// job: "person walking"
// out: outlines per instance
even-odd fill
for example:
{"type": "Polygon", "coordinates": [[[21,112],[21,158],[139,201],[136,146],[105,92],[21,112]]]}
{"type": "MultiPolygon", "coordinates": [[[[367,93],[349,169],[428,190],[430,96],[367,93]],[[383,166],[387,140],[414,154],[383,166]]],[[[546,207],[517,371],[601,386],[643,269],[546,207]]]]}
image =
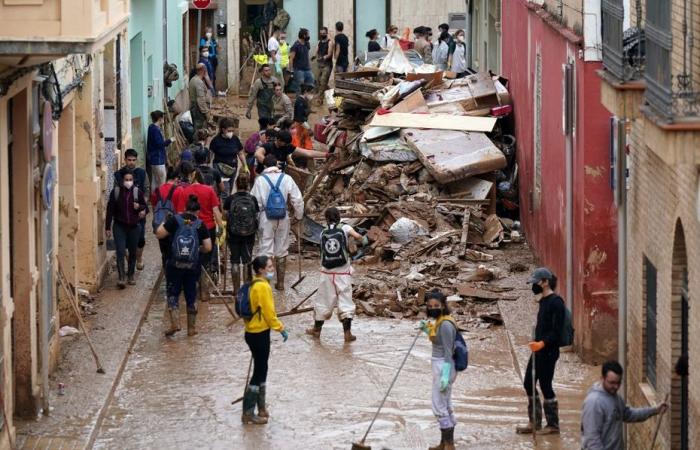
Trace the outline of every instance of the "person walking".
{"type": "Polygon", "coordinates": [[[376,29],[372,29],[366,33],[366,37],[369,39],[367,52],[376,52],[381,51],[381,46],[378,41],[379,39],[379,33],[376,29]]]}
{"type": "Polygon", "coordinates": [[[311,101],[313,98],[313,93],[314,85],[302,85],[301,90],[301,95],[297,95],[294,105],[293,116],[293,122],[304,124],[308,127],[308,119],[311,112],[311,101]]]}
{"type": "Polygon", "coordinates": [[[267,64],[262,64],[259,70],[261,77],[255,80],[250,89],[245,117],[251,119],[251,113],[254,101],[258,111],[258,118],[273,118],[273,105],[272,98],[274,95],[274,86],[280,82],[276,77],[272,76],[272,68],[267,64]]]}
{"type": "Polygon", "coordinates": [[[547,268],[542,267],[535,270],[527,282],[531,284],[533,294],[538,297],[539,307],[533,341],[529,343],[529,347],[532,352],[524,377],[524,387],[528,397],[528,407],[529,423],[524,426],[517,426],[516,431],[520,434],[532,434],[533,429],[540,430],[542,423],[542,406],[538,393],[533,390],[533,358],[535,363],[534,378],[538,382],[544,398],[544,408],[547,424],[538,434],[559,434],[558,402],[552,385],[556,364],[560,354],[560,339],[565,325],[566,309],[564,301],[555,291],[557,284],[557,277],[547,268]]]}
{"type": "Polygon", "coordinates": [[[127,171],[122,174],[121,185],[117,184],[110,193],[106,209],[105,230],[108,238],[113,236],[115,241],[118,276],[117,286],[121,289],[126,288],[125,280],[130,286],[135,284],[134,275],[136,267],[138,242],[141,230],[140,223],[145,217],[148,211],[148,207],[145,199],[144,192],[135,185],[133,172],[127,171]],[[128,250],[128,267],[126,271],[124,265],[128,250]]]}
{"type": "Polygon", "coordinates": [[[210,98],[208,92],[208,88],[205,81],[207,70],[206,66],[202,63],[196,64],[196,75],[192,77],[189,82],[188,89],[190,104],[190,111],[195,130],[205,129],[208,123],[212,122],[212,117],[210,109],[210,98]]]}
{"type": "Polygon", "coordinates": [[[432,46],[428,40],[428,36],[429,32],[427,28],[423,26],[419,26],[413,30],[415,38],[414,49],[422,58],[424,64],[433,64],[432,53],[432,46]]]}
{"type": "Polygon", "coordinates": [[[212,94],[212,96],[216,96],[216,93],[214,83],[215,75],[213,67],[209,58],[209,48],[206,46],[202,46],[200,49],[200,57],[197,63],[203,64],[206,69],[206,75],[204,79],[206,85],[212,94]]]}
{"type": "Polygon", "coordinates": [[[287,40],[285,31],[281,31],[279,40],[280,50],[280,57],[281,67],[283,75],[282,80],[279,80],[285,89],[285,92],[290,92],[289,80],[291,76],[289,69],[290,55],[290,46],[287,40]]]}
{"type": "Polygon", "coordinates": [[[274,74],[281,86],[284,88],[284,79],[283,74],[279,40],[280,36],[280,28],[274,25],[272,34],[268,40],[267,47],[269,57],[268,64],[273,68],[274,74]]]}
{"type": "Polygon", "coordinates": [[[386,34],[382,38],[381,43],[380,41],[381,47],[385,50],[390,51],[393,46],[398,42],[400,38],[398,34],[399,28],[395,25],[389,25],[386,30],[386,34]]]}
{"type": "Polygon", "coordinates": [[[290,49],[290,65],[292,68],[294,76],[294,84],[295,92],[299,95],[302,85],[306,84],[313,85],[314,79],[310,64],[310,57],[309,53],[310,49],[310,36],[309,31],[305,28],[301,28],[298,34],[298,39],[290,49]]]}
{"type": "Polygon", "coordinates": [[[449,48],[449,41],[452,39],[448,32],[442,32],[439,37],[437,43],[434,47],[432,54],[433,63],[437,69],[443,71],[447,69],[448,65],[449,55],[450,57],[449,48]]]}
{"type": "MultiPolygon", "coordinates": [[[[145,170],[141,167],[137,167],[138,161],[138,152],[134,149],[127,149],[124,154],[125,158],[125,165],[114,173],[115,186],[121,186],[123,183],[123,176],[127,173],[132,173],[134,184],[145,197],[147,182],[147,175],[145,170]]],[[[136,258],[136,268],[140,271],[144,269],[143,256],[143,250],[145,247],[145,233],[146,221],[145,216],[139,222],[139,237],[137,245],[136,258]]]]}
{"type": "Polygon", "coordinates": [[[328,36],[328,28],[323,26],[319,32],[319,40],[316,47],[316,53],[314,57],[316,59],[319,76],[318,84],[319,88],[319,98],[322,99],[325,92],[328,88],[328,85],[332,69],[333,61],[333,45],[328,36]]]}
{"type": "Polygon", "coordinates": [[[171,336],[180,331],[179,308],[179,295],[184,292],[187,308],[187,336],[196,336],[197,294],[197,284],[201,274],[201,266],[200,255],[209,253],[212,249],[212,241],[206,227],[198,217],[200,206],[196,195],[190,194],[187,200],[184,212],[172,216],[156,230],[156,235],[159,240],[169,240],[171,248],[166,266],[168,316],[170,320],[170,328],[165,332],[165,336],[171,336]]]}
{"type": "Polygon", "coordinates": [[[439,445],[429,448],[429,450],[454,450],[454,430],[456,423],[452,401],[452,388],[457,375],[453,357],[457,338],[458,328],[456,323],[450,314],[446,296],[438,290],[434,290],[428,294],[426,301],[427,316],[435,322],[424,320],[420,322],[420,328],[428,335],[432,345],[431,365],[432,369],[432,407],[441,432],[441,441],[439,445]]]}
{"type": "Polygon", "coordinates": [[[283,292],[289,243],[290,219],[286,207],[291,203],[296,221],[302,220],[304,213],[304,202],[303,197],[297,185],[290,176],[286,176],[278,166],[278,160],[273,154],[265,155],[263,163],[265,168],[260,176],[256,178],[251,194],[255,197],[262,210],[259,216],[259,254],[275,258],[276,271],[277,275],[275,288],[283,292]],[[272,209],[273,205],[276,209],[272,209]]]}
{"type": "Polygon", "coordinates": [[[242,279],[246,282],[250,282],[252,276],[251,265],[256,235],[259,225],[259,219],[260,207],[256,198],[249,193],[250,185],[250,176],[239,176],[236,181],[236,192],[225,200],[224,209],[227,219],[226,223],[227,229],[227,241],[229,248],[232,267],[232,275],[234,295],[238,292],[242,279]],[[240,277],[243,271],[244,276],[240,277]]]}
{"type": "Polygon", "coordinates": [[[345,343],[353,342],[357,339],[350,330],[356,307],[352,299],[352,275],[353,271],[348,243],[350,237],[362,242],[363,246],[368,244],[368,238],[359,234],[352,226],[341,223],[339,209],[330,206],[324,213],[327,225],[326,229],[321,233],[321,276],[318,294],[315,298],[314,305],[314,326],[306,330],[306,334],[319,339],[325,321],[330,319],[336,306],[338,317],[343,326],[345,343]]]}
{"type": "Polygon", "coordinates": [[[274,85],[273,108],[273,119],[275,123],[282,119],[292,120],[294,115],[294,107],[289,97],[284,93],[283,86],[279,84],[274,85]]]}
{"type": "Polygon", "coordinates": [[[162,129],[164,122],[164,113],[159,110],[151,112],[151,118],[152,122],[149,126],[147,136],[147,156],[151,169],[151,191],[153,192],[165,182],[166,176],[166,168],[167,158],[166,149],[172,142],[172,140],[164,138],[162,129]]]}
{"type": "MultiPolygon", "coordinates": [[[[170,216],[175,214],[175,208],[173,202],[174,195],[180,187],[177,181],[178,171],[170,166],[167,170],[165,183],[151,193],[150,201],[153,208],[153,217],[154,232],[156,233],[159,226],[167,220],[170,216]],[[158,220],[163,220],[163,222],[157,223],[158,220]]],[[[169,255],[171,242],[169,238],[159,239],[159,245],[163,267],[165,267],[169,255]]]]}
{"type": "Polygon", "coordinates": [[[198,148],[194,153],[193,157],[195,164],[195,168],[201,172],[202,176],[203,184],[207,185],[213,188],[216,194],[219,195],[226,194],[226,191],[224,182],[220,172],[215,168],[208,165],[209,159],[209,151],[205,148],[198,148]]]}
{"type": "Polygon", "coordinates": [[[336,34],[334,38],[334,48],[335,72],[340,73],[347,72],[349,67],[349,48],[350,42],[348,38],[344,33],[344,26],[343,22],[338,21],[335,25],[336,34]]]}
{"type": "Polygon", "coordinates": [[[266,404],[266,383],[268,371],[268,363],[271,345],[270,334],[271,329],[280,333],[285,343],[288,339],[289,335],[282,322],[278,319],[275,308],[275,304],[270,282],[275,276],[275,268],[271,258],[265,255],[254,258],[252,265],[254,274],[249,291],[250,307],[253,315],[249,320],[245,320],[245,341],[251,352],[253,363],[253,373],[244,394],[242,420],[243,424],[264,424],[268,422],[269,414],[266,404]],[[257,406],[258,414],[254,412],[257,406]]]}
{"type": "Polygon", "coordinates": [[[455,48],[453,53],[449,57],[448,65],[450,70],[456,73],[457,78],[463,78],[466,74],[468,68],[467,57],[467,49],[465,41],[465,34],[464,30],[458,30],[455,34],[455,48]]]}
{"type": "Polygon", "coordinates": [[[216,83],[216,72],[218,65],[218,44],[216,40],[213,36],[213,31],[212,27],[205,27],[205,35],[200,40],[200,48],[206,48],[208,53],[207,57],[210,65],[212,66],[211,78],[212,85],[215,89],[216,83]]]}
{"type": "Polygon", "coordinates": [[[273,155],[279,164],[281,170],[285,171],[288,164],[294,165],[293,158],[327,158],[329,153],[295,147],[292,144],[292,134],[288,131],[280,131],[276,132],[274,141],[270,142],[270,136],[268,136],[268,142],[257,148],[255,155],[258,162],[256,172],[260,173],[265,169],[264,162],[267,155],[273,155]]]}
{"type": "Polygon", "coordinates": [[[602,378],[590,388],[583,403],[581,420],[582,450],[622,450],[626,449],[624,438],[623,423],[642,422],[655,415],[663,414],[668,408],[667,402],[662,403],[656,406],[643,408],[633,408],[626,405],[625,400],[617,394],[622,381],[623,369],[619,362],[613,360],[605,362],[602,366],[602,378]]]}
{"type": "Polygon", "coordinates": [[[243,151],[243,146],[239,138],[235,134],[235,123],[230,118],[222,118],[219,123],[219,133],[214,137],[210,143],[210,149],[213,155],[213,167],[225,178],[230,178],[232,183],[237,172],[239,164],[243,170],[248,170],[245,161],[245,155],[243,151]]]}

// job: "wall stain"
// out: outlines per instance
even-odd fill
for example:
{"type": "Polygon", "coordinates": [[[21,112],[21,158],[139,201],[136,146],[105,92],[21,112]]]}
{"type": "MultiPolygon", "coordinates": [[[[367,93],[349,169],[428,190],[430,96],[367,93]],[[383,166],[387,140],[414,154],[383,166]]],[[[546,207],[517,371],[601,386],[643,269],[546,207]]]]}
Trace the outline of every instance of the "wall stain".
{"type": "Polygon", "coordinates": [[[588,276],[597,273],[601,265],[602,265],[606,262],[608,257],[606,252],[601,250],[598,246],[595,246],[589,254],[586,263],[588,276]]]}
{"type": "Polygon", "coordinates": [[[586,176],[591,176],[595,178],[598,178],[603,176],[605,168],[601,166],[594,167],[586,165],[584,168],[586,176]]]}

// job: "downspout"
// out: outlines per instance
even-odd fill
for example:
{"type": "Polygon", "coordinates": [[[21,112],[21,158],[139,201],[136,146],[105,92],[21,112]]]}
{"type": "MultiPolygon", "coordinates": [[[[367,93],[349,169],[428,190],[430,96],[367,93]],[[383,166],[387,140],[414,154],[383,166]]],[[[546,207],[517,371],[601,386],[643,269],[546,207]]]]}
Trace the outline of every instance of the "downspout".
{"type": "MultiPolygon", "coordinates": [[[[163,59],[166,64],[169,60],[168,55],[168,35],[167,4],[168,4],[167,0],[163,0],[163,59]]],[[[168,90],[167,83],[163,75],[163,90],[164,97],[167,102],[168,96],[168,90]]],[[[161,67],[162,72],[164,68],[161,67]]]]}

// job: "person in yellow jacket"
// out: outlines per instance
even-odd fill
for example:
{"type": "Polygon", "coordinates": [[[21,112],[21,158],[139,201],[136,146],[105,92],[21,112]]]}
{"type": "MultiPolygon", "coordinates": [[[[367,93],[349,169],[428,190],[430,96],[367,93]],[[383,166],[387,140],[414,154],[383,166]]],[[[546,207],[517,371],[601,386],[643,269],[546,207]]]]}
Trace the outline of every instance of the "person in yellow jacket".
{"type": "Polygon", "coordinates": [[[280,332],[285,343],[289,336],[282,323],[277,316],[270,280],[274,279],[275,271],[272,259],[265,256],[259,256],[253,260],[252,264],[254,275],[250,288],[250,309],[253,313],[252,317],[245,321],[245,340],[250,349],[254,364],[252,377],[244,395],[242,420],[243,424],[266,424],[269,417],[265,402],[268,361],[270,353],[270,329],[280,332]],[[256,405],[258,409],[257,415],[255,411],[256,405]]]}
{"type": "Polygon", "coordinates": [[[289,44],[286,39],[286,34],[283,30],[280,34],[279,44],[280,58],[280,65],[282,70],[283,78],[283,87],[289,86],[290,71],[288,70],[289,66],[289,58],[290,48],[289,44]]]}

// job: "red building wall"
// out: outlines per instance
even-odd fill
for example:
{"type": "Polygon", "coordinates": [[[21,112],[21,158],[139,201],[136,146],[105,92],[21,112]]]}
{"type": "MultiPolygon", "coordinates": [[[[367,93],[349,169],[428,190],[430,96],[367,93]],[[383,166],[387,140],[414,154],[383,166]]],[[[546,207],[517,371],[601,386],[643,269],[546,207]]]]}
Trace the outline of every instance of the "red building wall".
{"type": "Polygon", "coordinates": [[[598,361],[615,355],[617,342],[617,234],[613,193],[610,187],[609,114],[600,101],[600,85],[596,72],[600,67],[600,62],[585,62],[581,55],[582,38],[571,30],[561,27],[546,11],[523,0],[503,1],[502,28],[503,75],[508,78],[511,95],[514,101],[520,188],[521,218],[526,236],[541,264],[550,267],[560,279],[559,293],[566,293],[566,180],[566,138],[563,131],[563,65],[572,60],[575,66],[576,118],[573,140],[573,308],[575,320],[577,346],[585,360],[598,361]],[[536,63],[539,53],[541,60],[541,192],[537,202],[535,190],[535,133],[536,63]]]}

